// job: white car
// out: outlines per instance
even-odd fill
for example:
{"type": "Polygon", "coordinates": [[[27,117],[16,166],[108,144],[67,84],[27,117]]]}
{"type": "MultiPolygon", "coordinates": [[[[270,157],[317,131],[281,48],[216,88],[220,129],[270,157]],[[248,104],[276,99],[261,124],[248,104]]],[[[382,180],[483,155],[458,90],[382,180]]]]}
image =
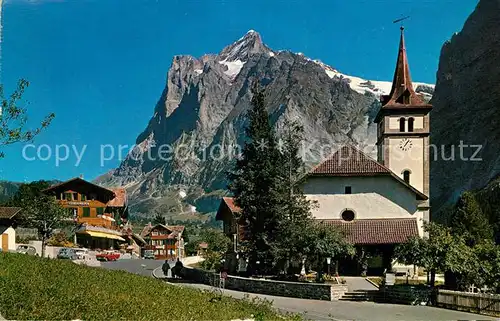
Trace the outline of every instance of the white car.
{"type": "Polygon", "coordinates": [[[78,259],[82,259],[86,256],[88,256],[89,252],[89,250],[84,248],[79,248],[75,250],[76,254],[78,259]]]}

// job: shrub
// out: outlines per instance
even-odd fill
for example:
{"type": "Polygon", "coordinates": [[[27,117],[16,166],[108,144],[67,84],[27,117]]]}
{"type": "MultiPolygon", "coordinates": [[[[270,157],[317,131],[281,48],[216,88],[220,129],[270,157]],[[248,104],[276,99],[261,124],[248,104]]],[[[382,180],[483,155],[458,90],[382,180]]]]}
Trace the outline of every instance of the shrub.
{"type": "Polygon", "coordinates": [[[73,320],[77,319],[88,320],[221,320],[244,319],[254,315],[262,316],[266,320],[275,320],[292,319],[288,316],[280,316],[267,305],[249,301],[223,297],[218,300],[211,300],[217,295],[195,289],[169,285],[155,279],[136,275],[121,271],[113,271],[77,265],[71,262],[62,260],[53,260],[11,253],[1,253],[0,258],[0,313],[4,318],[22,320],[73,320]]]}

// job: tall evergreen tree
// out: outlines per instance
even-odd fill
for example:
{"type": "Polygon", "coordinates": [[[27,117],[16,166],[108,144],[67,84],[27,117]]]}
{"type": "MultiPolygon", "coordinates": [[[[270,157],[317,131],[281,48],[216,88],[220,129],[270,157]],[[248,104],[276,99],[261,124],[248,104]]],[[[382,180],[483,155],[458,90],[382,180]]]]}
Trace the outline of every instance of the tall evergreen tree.
{"type": "Polygon", "coordinates": [[[451,215],[449,224],[453,231],[464,236],[470,245],[473,245],[485,241],[489,241],[493,239],[493,227],[490,225],[488,217],[483,212],[473,193],[471,192],[464,192],[461,196],[451,215]]]}
{"type": "Polygon", "coordinates": [[[310,211],[311,207],[311,203],[306,197],[303,192],[301,184],[305,177],[305,165],[300,154],[300,147],[303,137],[303,127],[297,122],[285,120],[280,138],[278,144],[280,152],[279,173],[282,183],[279,187],[279,197],[278,201],[283,211],[283,218],[280,224],[280,229],[279,240],[275,255],[279,258],[280,270],[286,270],[289,265],[290,261],[302,261],[306,255],[305,250],[307,247],[301,241],[308,237],[301,234],[303,234],[310,230],[310,226],[313,221],[310,211]]]}
{"type": "Polygon", "coordinates": [[[229,187],[234,195],[236,204],[242,208],[241,219],[248,224],[248,231],[249,239],[241,245],[249,255],[249,270],[255,272],[267,272],[271,270],[274,264],[275,258],[273,254],[279,232],[280,222],[283,216],[280,206],[280,173],[279,164],[281,157],[276,142],[275,135],[270,123],[269,116],[266,110],[264,93],[256,84],[253,88],[252,107],[249,111],[249,124],[246,130],[247,140],[243,149],[241,157],[237,160],[235,169],[229,176],[231,183],[229,187]]]}

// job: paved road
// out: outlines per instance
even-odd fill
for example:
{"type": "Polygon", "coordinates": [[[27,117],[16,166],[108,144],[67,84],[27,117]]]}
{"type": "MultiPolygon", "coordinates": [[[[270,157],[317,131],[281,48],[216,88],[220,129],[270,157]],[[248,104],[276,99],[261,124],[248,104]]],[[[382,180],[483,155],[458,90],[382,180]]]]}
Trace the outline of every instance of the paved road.
{"type": "MultiPolygon", "coordinates": [[[[262,295],[244,293],[236,291],[224,290],[224,294],[237,298],[242,298],[246,295],[262,298],[273,301],[273,306],[282,311],[302,314],[309,320],[332,320],[336,321],[341,320],[372,321],[389,321],[402,320],[409,321],[432,320],[500,320],[494,318],[468,313],[424,306],[411,306],[405,305],[383,304],[368,302],[328,301],[310,300],[262,295]]],[[[162,265],[163,261],[133,260],[121,260],[114,262],[107,262],[102,265],[104,268],[119,269],[138,274],[147,276],[151,276],[152,271],[156,268],[162,265]]],[[[182,286],[187,286],[209,290],[213,288],[206,285],[183,283],[182,286]]]]}

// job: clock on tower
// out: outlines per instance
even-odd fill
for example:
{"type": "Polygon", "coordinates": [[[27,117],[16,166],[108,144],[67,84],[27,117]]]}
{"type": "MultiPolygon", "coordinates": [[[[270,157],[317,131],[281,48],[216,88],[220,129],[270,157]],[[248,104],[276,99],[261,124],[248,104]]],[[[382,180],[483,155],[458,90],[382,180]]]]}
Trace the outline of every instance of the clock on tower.
{"type": "Polygon", "coordinates": [[[378,151],[378,161],[387,167],[413,187],[429,196],[429,139],[430,133],[429,116],[432,106],[426,102],[415,91],[412,83],[406,50],[404,35],[404,27],[401,27],[400,43],[396,67],[391,90],[389,94],[381,97],[382,105],[374,121],[378,124],[378,135],[377,139],[378,151]]]}

